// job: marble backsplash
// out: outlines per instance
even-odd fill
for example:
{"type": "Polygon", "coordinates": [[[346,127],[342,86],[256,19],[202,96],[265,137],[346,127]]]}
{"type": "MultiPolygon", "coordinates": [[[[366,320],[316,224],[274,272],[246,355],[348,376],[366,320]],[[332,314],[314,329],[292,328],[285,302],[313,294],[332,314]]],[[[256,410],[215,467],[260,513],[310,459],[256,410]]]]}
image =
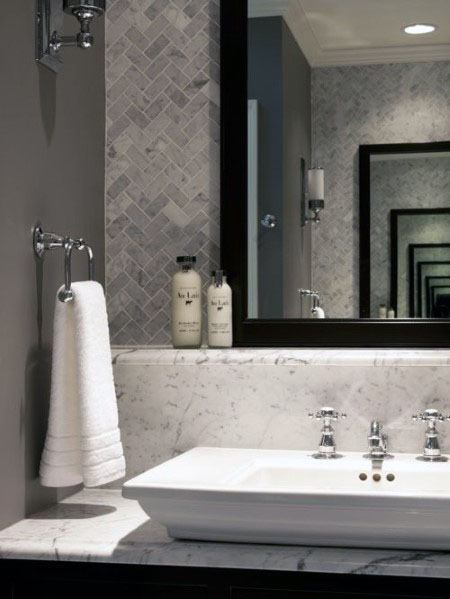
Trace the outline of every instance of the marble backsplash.
{"type": "MultiPolygon", "coordinates": [[[[120,421],[127,462],[127,477],[133,476],[195,446],[213,446],[292,449],[313,449],[318,445],[321,423],[308,419],[308,412],[324,405],[331,405],[347,414],[347,418],[336,423],[337,444],[340,450],[365,451],[370,420],[376,418],[382,421],[389,436],[389,447],[392,452],[420,452],[423,444],[424,425],[412,422],[411,415],[427,407],[436,407],[446,414],[450,413],[450,350],[413,351],[381,350],[236,350],[201,350],[179,351],[168,349],[139,349],[114,351],[114,368],[119,404],[120,421]]],[[[450,424],[442,423],[442,448],[450,452],[450,437],[446,429],[450,424]]]]}

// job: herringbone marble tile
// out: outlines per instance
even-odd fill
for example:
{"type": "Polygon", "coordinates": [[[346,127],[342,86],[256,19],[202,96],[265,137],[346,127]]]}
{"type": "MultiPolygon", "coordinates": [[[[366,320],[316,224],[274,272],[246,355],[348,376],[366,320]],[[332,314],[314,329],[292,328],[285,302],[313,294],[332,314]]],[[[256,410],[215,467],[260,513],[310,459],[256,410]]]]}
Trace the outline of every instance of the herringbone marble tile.
{"type": "Polygon", "coordinates": [[[359,222],[358,149],[361,144],[443,141],[450,139],[450,61],[418,64],[394,64],[313,69],[314,151],[316,161],[325,168],[326,184],[326,205],[321,224],[313,230],[313,285],[321,292],[327,317],[354,318],[359,316],[359,222]]]}
{"type": "Polygon", "coordinates": [[[199,268],[206,285],[210,270],[218,265],[219,255],[219,0],[111,0],[107,14],[106,82],[107,87],[106,219],[107,289],[112,343],[122,345],[165,344],[170,343],[170,278],[176,267],[175,256],[188,253],[197,255],[199,268]]]}
{"type": "MultiPolygon", "coordinates": [[[[393,207],[397,209],[418,208],[435,208],[450,207],[450,157],[418,158],[409,159],[405,156],[404,159],[373,162],[371,171],[371,315],[377,318],[380,303],[390,304],[390,211],[393,207]]],[[[434,226],[432,217],[402,217],[401,222],[406,224],[407,229],[405,238],[398,235],[398,244],[401,249],[398,258],[398,293],[397,316],[402,317],[409,317],[407,297],[409,284],[409,277],[407,255],[407,243],[417,243],[450,242],[450,236],[448,232],[448,220],[440,216],[436,218],[438,226],[434,226]]],[[[445,249],[444,256],[448,256],[449,252],[445,249]]],[[[431,260],[434,255],[428,251],[431,260]]]]}

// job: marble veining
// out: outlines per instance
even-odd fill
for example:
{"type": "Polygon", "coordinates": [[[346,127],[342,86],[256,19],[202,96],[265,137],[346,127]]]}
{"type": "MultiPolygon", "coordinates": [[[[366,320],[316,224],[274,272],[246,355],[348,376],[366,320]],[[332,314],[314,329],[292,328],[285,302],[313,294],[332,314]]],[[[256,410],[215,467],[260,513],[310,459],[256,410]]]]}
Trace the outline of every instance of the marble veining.
{"type": "Polygon", "coordinates": [[[450,553],[440,552],[286,546],[179,541],[169,538],[164,528],[148,519],[137,502],[122,498],[120,492],[115,490],[95,489],[82,491],[47,510],[22,521],[0,532],[0,559],[28,559],[156,565],[210,567],[310,572],[364,574],[394,576],[450,578],[450,553]]]}
{"type": "Polygon", "coordinates": [[[180,350],[167,347],[148,347],[144,348],[123,348],[113,349],[113,364],[166,365],[242,364],[293,365],[299,366],[316,365],[343,365],[348,366],[361,365],[382,366],[443,366],[450,365],[450,350],[442,349],[419,350],[411,349],[311,349],[269,348],[255,349],[251,348],[218,350],[204,348],[196,350],[180,350]]]}
{"type": "MultiPolygon", "coordinates": [[[[202,350],[180,351],[168,349],[145,349],[115,351],[114,368],[119,406],[120,423],[127,461],[127,478],[131,477],[196,446],[310,450],[316,447],[319,440],[319,423],[308,420],[308,412],[324,405],[331,405],[349,416],[335,425],[338,449],[362,452],[366,450],[370,420],[375,418],[384,422],[391,452],[421,453],[425,426],[412,422],[411,415],[427,407],[436,407],[444,413],[450,413],[448,390],[450,386],[450,352],[446,350],[417,351],[413,350],[330,350],[264,349],[202,350]]],[[[450,451],[448,424],[442,423],[441,430],[443,451],[450,451]]]]}

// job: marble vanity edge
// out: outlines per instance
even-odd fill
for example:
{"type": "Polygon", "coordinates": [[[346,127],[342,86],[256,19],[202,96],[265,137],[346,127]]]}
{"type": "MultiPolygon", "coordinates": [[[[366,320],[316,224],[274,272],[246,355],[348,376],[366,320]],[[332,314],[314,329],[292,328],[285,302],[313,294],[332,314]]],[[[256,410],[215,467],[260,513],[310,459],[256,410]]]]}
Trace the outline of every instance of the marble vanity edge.
{"type": "Polygon", "coordinates": [[[196,350],[179,350],[168,347],[153,347],[133,348],[120,347],[112,349],[113,365],[209,365],[213,364],[232,365],[257,365],[306,366],[337,365],[341,366],[406,367],[414,366],[439,367],[450,365],[450,350],[442,349],[421,350],[371,349],[296,349],[270,348],[264,349],[254,348],[218,350],[204,348],[196,350]]]}
{"type": "Polygon", "coordinates": [[[162,527],[148,519],[137,502],[123,498],[119,490],[85,489],[42,512],[19,522],[0,532],[0,559],[12,559],[77,562],[100,562],[162,566],[201,567],[325,573],[438,578],[450,578],[450,552],[441,551],[295,546],[221,543],[192,541],[179,541],[169,538],[162,527]]]}

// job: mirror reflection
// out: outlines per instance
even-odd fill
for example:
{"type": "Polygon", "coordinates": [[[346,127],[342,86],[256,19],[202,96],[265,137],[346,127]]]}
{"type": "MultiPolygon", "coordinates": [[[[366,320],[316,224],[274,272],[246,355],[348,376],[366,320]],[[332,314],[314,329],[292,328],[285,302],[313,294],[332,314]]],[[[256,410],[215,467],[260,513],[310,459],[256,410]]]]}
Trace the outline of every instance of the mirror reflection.
{"type": "Polygon", "coordinates": [[[360,318],[450,318],[450,143],[442,143],[431,152],[429,143],[450,141],[450,2],[445,0],[248,0],[248,261],[248,318],[274,319],[311,318],[355,319],[360,318]],[[360,155],[367,146],[367,179],[360,182],[360,155]]]}

